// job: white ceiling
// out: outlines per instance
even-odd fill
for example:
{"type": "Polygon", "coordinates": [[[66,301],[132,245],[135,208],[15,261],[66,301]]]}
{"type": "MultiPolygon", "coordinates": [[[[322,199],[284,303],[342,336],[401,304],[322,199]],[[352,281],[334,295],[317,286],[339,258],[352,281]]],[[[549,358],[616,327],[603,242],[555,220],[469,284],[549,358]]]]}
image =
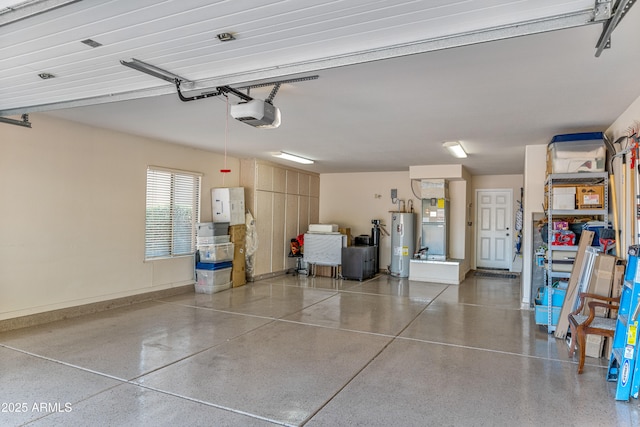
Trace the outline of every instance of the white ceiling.
{"type": "MultiPolygon", "coordinates": [[[[596,0],[564,1],[543,0],[391,1],[344,0],[264,1],[157,0],[63,1],[38,2],[44,12],[23,18],[26,9],[0,9],[0,115],[11,116],[25,112],[40,112],[71,120],[219,152],[236,156],[274,159],[269,154],[282,150],[314,159],[316,164],[302,168],[320,173],[407,170],[410,165],[458,163],[442,149],[441,142],[459,138],[470,156],[460,162],[474,174],[522,174],[525,145],[547,143],[554,134],[605,130],[640,94],[638,42],[640,10],[632,9],[612,34],[612,47],[595,58],[595,46],[602,31],[602,24],[582,25],[590,20],[602,18],[602,9],[593,10],[596,0]],[[318,74],[319,79],[282,85],[273,103],[282,111],[282,125],[277,129],[257,129],[230,118],[225,138],[226,106],[222,96],[185,103],[178,99],[174,85],[121,65],[120,60],[140,59],[195,82],[191,93],[196,94],[226,84],[237,87],[253,82],[318,74]],[[220,32],[233,32],[237,40],[221,44],[214,36],[220,32]],[[94,49],[79,42],[88,37],[104,45],[94,49]],[[36,74],[45,71],[57,77],[43,81],[36,74]]],[[[272,87],[251,90],[252,97],[266,98],[272,87]]],[[[33,126],[38,126],[37,115],[32,115],[33,126]]]]}

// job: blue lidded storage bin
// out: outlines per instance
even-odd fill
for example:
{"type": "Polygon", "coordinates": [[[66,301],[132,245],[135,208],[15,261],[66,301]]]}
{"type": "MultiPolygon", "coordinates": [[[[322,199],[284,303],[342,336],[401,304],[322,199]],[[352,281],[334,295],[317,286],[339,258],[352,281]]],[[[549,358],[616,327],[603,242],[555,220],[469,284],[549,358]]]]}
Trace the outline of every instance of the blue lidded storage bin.
{"type": "Polygon", "coordinates": [[[605,172],[606,148],[604,142],[604,136],[602,132],[592,132],[590,133],[581,133],[557,135],[553,137],[548,146],[547,155],[547,173],[554,173],[605,172]]]}
{"type": "Polygon", "coordinates": [[[232,261],[224,261],[226,262],[206,263],[198,262],[196,265],[196,269],[201,270],[218,270],[232,267],[232,261]]]}

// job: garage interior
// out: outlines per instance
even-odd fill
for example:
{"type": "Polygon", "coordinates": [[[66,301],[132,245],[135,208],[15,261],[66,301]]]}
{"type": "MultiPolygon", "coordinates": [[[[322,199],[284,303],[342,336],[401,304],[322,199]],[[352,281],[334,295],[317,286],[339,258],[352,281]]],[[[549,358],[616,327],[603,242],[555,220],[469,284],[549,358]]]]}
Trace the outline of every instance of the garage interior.
{"type": "MultiPolygon", "coordinates": [[[[539,322],[534,308],[544,268],[538,266],[539,224],[545,213],[549,144],[554,136],[601,132],[622,150],[640,120],[640,81],[637,77],[638,8],[630,1],[499,1],[441,2],[405,1],[265,2],[35,0],[0,2],[0,195],[3,201],[0,249],[0,347],[4,395],[0,420],[7,425],[170,425],[323,425],[526,424],[639,425],[638,400],[617,401],[617,383],[608,380],[609,357],[587,357],[583,373],[577,373],[578,357],[568,355],[568,343],[539,322]],[[246,206],[254,219],[257,250],[246,284],[210,294],[194,292],[195,253],[150,257],[145,241],[149,169],[192,174],[199,182],[197,222],[215,221],[211,189],[244,187],[246,206]],[[425,271],[412,259],[413,278],[391,275],[394,245],[384,232],[378,245],[379,271],[373,278],[354,280],[300,272],[288,244],[316,224],[336,224],[354,237],[371,234],[374,220],[391,232],[393,213],[423,210],[421,185],[432,180],[446,180],[450,212],[447,262],[455,259],[455,272],[425,271]],[[510,195],[507,212],[510,231],[503,262],[482,257],[479,196],[497,191],[510,195]],[[240,121],[234,111],[252,99],[279,109],[280,126],[266,130],[240,121]],[[458,140],[468,157],[453,158],[443,144],[458,140]],[[273,156],[285,152],[314,161],[304,166],[273,156]]],[[[637,243],[633,191],[634,169],[608,158],[606,169],[621,189],[616,203],[607,196],[609,223],[619,210],[617,259],[628,260],[627,247],[637,243]]],[[[417,230],[411,259],[423,246],[417,230]]]]}

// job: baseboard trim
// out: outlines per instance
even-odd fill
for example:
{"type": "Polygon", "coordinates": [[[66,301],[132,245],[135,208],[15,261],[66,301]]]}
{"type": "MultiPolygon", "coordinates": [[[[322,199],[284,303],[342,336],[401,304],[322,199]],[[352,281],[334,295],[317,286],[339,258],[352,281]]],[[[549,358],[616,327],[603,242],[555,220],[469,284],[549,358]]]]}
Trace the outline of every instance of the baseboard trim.
{"type": "Polygon", "coordinates": [[[182,294],[190,292],[194,292],[194,285],[190,284],[167,289],[143,293],[126,297],[119,298],[60,309],[2,320],[0,320],[0,332],[18,329],[86,315],[143,302],[182,294]]]}

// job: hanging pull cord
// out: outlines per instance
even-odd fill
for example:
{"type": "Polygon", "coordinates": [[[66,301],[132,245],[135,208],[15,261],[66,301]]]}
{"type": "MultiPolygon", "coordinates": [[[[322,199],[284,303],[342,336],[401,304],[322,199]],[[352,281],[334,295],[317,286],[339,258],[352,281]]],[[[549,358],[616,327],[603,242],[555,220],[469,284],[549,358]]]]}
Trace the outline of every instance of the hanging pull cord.
{"type": "Polygon", "coordinates": [[[229,115],[229,98],[225,93],[226,103],[226,115],[225,124],[224,147],[224,168],[219,171],[223,174],[223,185],[224,187],[225,174],[232,172],[227,167],[227,147],[228,137],[229,115]]]}

